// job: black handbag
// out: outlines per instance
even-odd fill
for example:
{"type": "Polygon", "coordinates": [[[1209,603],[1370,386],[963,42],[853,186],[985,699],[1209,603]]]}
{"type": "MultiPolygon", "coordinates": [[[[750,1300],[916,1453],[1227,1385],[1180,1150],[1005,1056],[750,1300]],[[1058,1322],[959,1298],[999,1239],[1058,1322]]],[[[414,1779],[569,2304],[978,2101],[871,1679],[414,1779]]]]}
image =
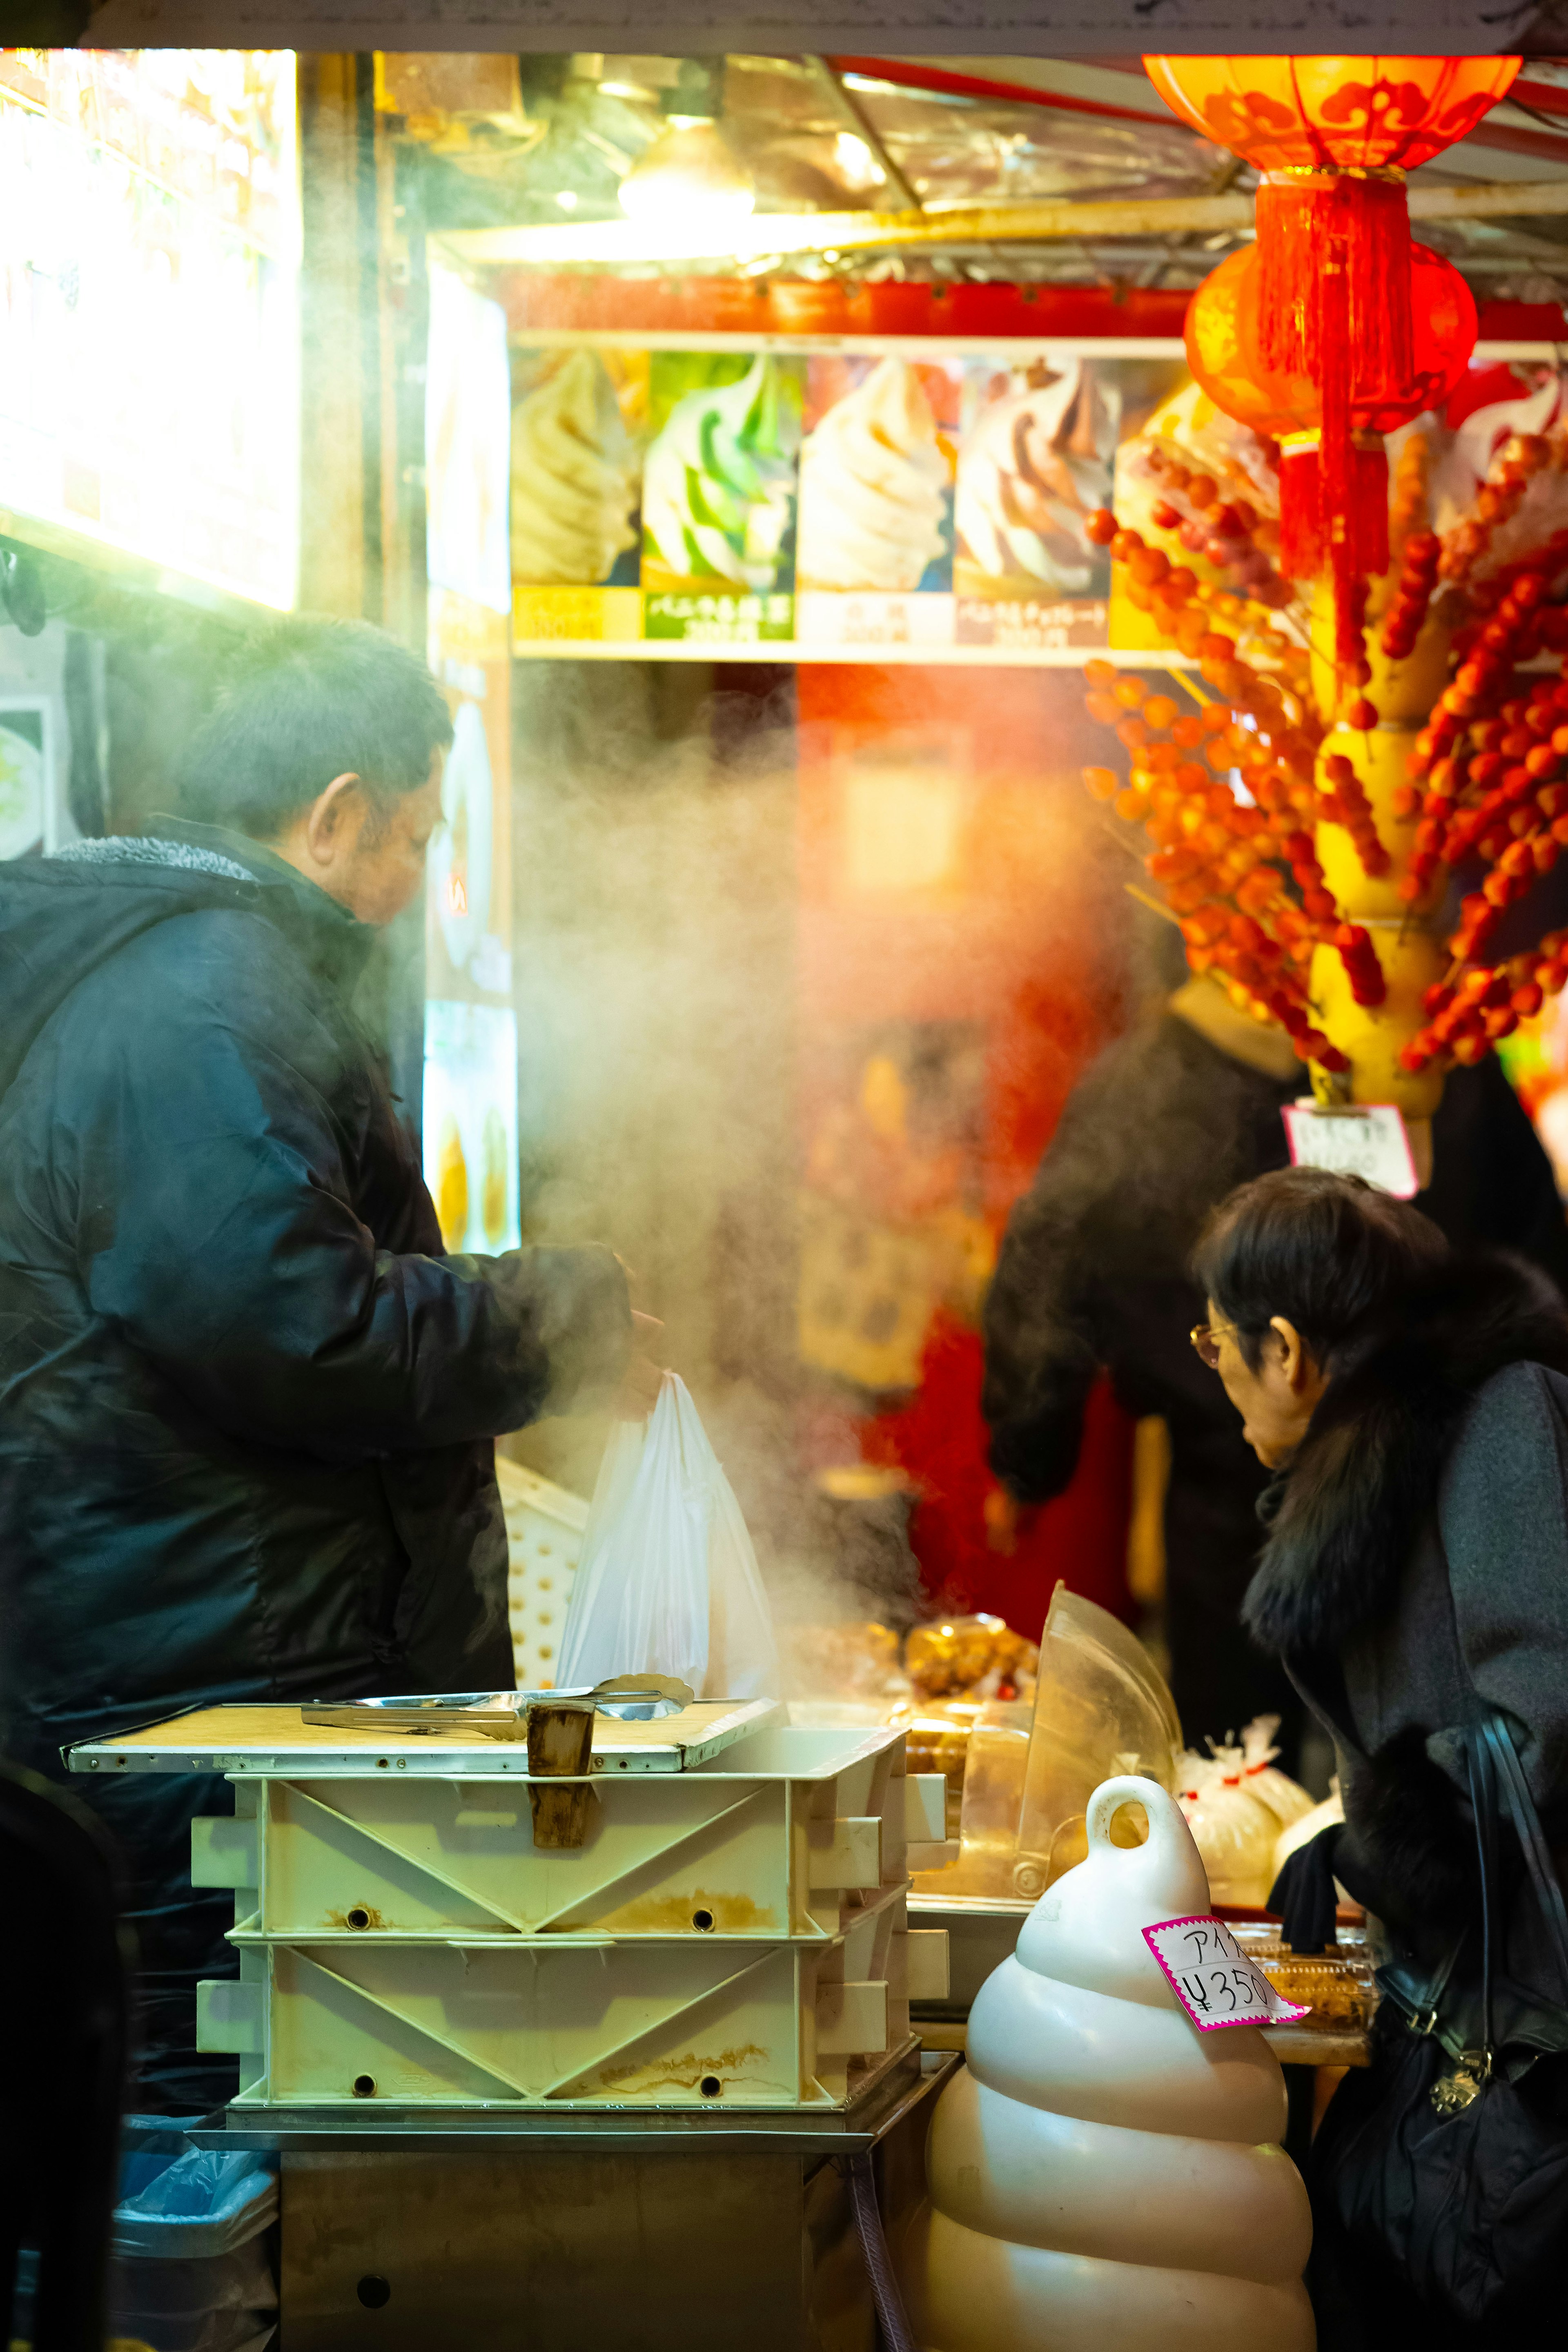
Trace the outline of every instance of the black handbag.
{"type": "Polygon", "coordinates": [[[1568,1911],[1505,1717],[1492,1712],[1464,1734],[1481,1895],[1479,1920],[1424,1978],[1398,1961],[1378,1971],[1384,2000],[1374,2027],[1373,2066],[1349,2074],[1331,2101],[1308,2165],[1316,2231],[1311,2275],[1321,2342],[1345,2350],[1401,2322],[1421,2326],[1424,2346],[1496,2345],[1500,2328],[1562,2320],[1568,2227],[1568,1911]],[[1507,1976],[1501,1967],[1504,1888],[1499,1841],[1506,1824],[1516,1833],[1531,1893],[1513,1912],[1529,1919],[1557,1976],[1562,2004],[1507,1976]]]}

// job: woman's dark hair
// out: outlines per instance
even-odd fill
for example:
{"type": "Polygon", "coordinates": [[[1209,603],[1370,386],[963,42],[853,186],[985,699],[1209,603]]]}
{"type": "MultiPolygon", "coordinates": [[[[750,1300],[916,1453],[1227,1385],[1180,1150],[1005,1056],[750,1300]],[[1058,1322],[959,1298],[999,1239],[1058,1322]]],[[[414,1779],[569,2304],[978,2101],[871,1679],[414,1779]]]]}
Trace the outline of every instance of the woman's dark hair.
{"type": "Polygon", "coordinates": [[[1449,1247],[1439,1229],[1415,1208],[1353,1177],[1304,1167],[1270,1172],[1237,1189],[1212,1213],[1193,1254],[1193,1275],[1236,1331],[1245,1361],[1256,1372],[1271,1318],[1283,1316],[1296,1327],[1319,1363],[1329,1369],[1346,1343],[1392,1311],[1448,1258],[1449,1247]]]}
{"type": "Polygon", "coordinates": [[[341,774],[357,773],[375,811],[426,782],[434,751],[452,740],[452,726],[446,701],[423,661],[389,635],[367,622],[301,614],[269,627],[231,659],[211,711],[198,729],[180,768],[181,813],[196,822],[227,825],[261,841],[274,839],[341,774]]]}

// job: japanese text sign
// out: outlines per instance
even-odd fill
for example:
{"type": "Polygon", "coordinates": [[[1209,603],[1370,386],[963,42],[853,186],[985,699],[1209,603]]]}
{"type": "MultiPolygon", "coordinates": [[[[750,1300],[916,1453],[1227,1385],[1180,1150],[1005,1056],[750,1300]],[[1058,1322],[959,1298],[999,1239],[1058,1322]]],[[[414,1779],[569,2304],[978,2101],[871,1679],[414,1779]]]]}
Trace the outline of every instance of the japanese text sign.
{"type": "Polygon", "coordinates": [[[1259,1966],[1244,1953],[1228,1928],[1213,1916],[1188,1916],[1144,1927],[1143,1935],[1184,2010],[1200,2031],[1210,2032],[1241,2024],[1264,2025],[1298,2021],[1309,2013],[1307,2008],[1289,2002],[1275,1989],[1259,1966]]]}

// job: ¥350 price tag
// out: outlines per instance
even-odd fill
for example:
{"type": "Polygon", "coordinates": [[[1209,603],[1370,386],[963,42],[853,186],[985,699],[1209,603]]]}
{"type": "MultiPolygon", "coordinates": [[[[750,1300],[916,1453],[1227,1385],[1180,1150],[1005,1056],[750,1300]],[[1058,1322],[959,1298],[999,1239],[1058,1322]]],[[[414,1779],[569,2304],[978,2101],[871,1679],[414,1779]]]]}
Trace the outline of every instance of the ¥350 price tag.
{"type": "Polygon", "coordinates": [[[1280,1996],[1260,1968],[1247,1957],[1227,1927],[1214,1916],[1191,1916],[1146,1927],[1142,1933],[1184,2009],[1200,2031],[1208,2032],[1242,2024],[1263,2025],[1298,2021],[1309,2011],[1280,1996]]]}
{"type": "Polygon", "coordinates": [[[1311,1166],[1342,1174],[1355,1175],[1401,1199],[1414,1198],[1422,1184],[1400,1108],[1392,1104],[1373,1104],[1347,1108],[1319,1108],[1309,1099],[1286,1107],[1282,1113],[1292,1164],[1311,1166]]]}

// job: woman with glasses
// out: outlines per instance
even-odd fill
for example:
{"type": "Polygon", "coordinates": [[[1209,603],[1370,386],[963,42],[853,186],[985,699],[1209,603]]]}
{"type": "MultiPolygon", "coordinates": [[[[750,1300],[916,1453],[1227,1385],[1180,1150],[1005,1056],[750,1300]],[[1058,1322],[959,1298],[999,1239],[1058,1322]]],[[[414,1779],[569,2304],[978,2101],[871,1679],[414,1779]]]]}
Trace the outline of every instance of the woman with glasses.
{"type": "Polygon", "coordinates": [[[1242,1418],[1245,1439],[1275,1476],[1259,1507],[1268,1537],[1244,1609],[1253,1638],[1280,1661],[1335,1741],[1346,1820],[1296,1858],[1275,1893],[1294,1948],[1312,1950],[1332,1937],[1335,1879],[1379,1921],[1387,1947],[1371,2068],[1350,2074],[1336,2095],[1311,2155],[1320,2341],[1341,2352],[1384,2340],[1393,2324],[1419,2325],[1426,2347],[1496,2345],[1501,2328],[1562,2313],[1561,2260],[1568,2239],[1568,1923],[1560,1885],[1568,1853],[1568,1315],[1545,1277],[1512,1258],[1459,1259],[1426,1217],[1355,1179],[1300,1168],[1263,1176],[1233,1193],[1211,1217],[1194,1258],[1208,1307],[1191,1340],[1242,1418]]]}

